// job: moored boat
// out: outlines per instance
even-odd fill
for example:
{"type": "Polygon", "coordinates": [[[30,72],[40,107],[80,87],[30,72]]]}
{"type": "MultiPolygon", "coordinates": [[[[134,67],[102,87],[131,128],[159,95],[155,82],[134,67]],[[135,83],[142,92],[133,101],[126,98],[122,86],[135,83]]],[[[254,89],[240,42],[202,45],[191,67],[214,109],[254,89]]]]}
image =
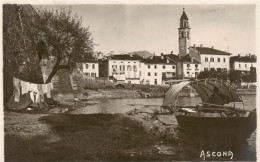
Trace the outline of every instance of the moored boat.
{"type": "Polygon", "coordinates": [[[244,140],[250,137],[252,133],[256,130],[256,110],[251,111],[244,108],[242,97],[240,95],[229,83],[220,80],[214,79],[204,79],[206,80],[201,80],[185,81],[178,84],[172,85],[165,95],[164,101],[162,107],[165,107],[173,112],[176,118],[181,129],[188,133],[201,139],[209,138],[214,139],[221,139],[244,140]],[[202,102],[200,105],[182,106],[177,106],[178,94],[186,86],[192,86],[197,92],[201,98],[202,102]]]}

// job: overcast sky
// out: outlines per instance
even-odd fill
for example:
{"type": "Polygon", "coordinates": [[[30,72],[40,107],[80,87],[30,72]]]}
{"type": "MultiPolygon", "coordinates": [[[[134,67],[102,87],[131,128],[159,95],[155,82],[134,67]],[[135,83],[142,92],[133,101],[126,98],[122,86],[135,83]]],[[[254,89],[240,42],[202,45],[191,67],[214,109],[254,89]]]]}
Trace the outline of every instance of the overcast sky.
{"type": "MultiPolygon", "coordinates": [[[[195,44],[197,45],[202,44],[209,47],[213,46],[217,49],[230,52],[234,55],[241,54],[256,53],[255,5],[157,5],[153,5],[70,5],[73,12],[76,13],[83,18],[83,26],[90,26],[90,30],[96,44],[95,50],[107,53],[110,51],[122,51],[126,52],[142,50],[146,50],[153,52],[157,55],[161,53],[168,53],[171,51],[178,55],[178,33],[179,21],[184,7],[185,7],[185,11],[189,19],[189,23],[191,28],[191,45],[195,44]]],[[[56,9],[65,6],[57,5],[45,5],[41,8],[56,9]]]]}

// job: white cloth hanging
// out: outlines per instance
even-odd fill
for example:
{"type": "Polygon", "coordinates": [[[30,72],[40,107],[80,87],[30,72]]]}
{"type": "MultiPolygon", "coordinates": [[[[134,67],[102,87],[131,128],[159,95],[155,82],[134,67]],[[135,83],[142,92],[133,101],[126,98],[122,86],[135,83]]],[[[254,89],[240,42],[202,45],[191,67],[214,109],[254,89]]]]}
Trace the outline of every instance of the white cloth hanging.
{"type": "Polygon", "coordinates": [[[14,91],[13,92],[14,96],[14,100],[15,102],[19,102],[20,100],[20,90],[21,84],[20,80],[14,77],[13,76],[13,81],[14,91]]]}
{"type": "Polygon", "coordinates": [[[22,92],[21,93],[22,95],[29,92],[30,86],[29,88],[30,83],[25,81],[22,81],[21,79],[21,86],[22,92]]]}
{"type": "Polygon", "coordinates": [[[30,97],[33,102],[39,101],[39,94],[40,96],[37,84],[30,83],[29,85],[30,97]]]}

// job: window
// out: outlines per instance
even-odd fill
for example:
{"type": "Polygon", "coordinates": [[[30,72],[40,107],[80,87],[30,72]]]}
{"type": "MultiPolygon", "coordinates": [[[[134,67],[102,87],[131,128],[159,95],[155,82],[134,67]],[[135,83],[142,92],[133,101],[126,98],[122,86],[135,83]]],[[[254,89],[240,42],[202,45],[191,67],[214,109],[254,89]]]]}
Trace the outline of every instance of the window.
{"type": "Polygon", "coordinates": [[[247,64],[245,64],[245,68],[247,68],[247,64]]]}
{"type": "Polygon", "coordinates": [[[162,78],[166,78],[166,73],[164,71],[162,74],[162,78]]]}
{"type": "Polygon", "coordinates": [[[154,65],[155,70],[157,67],[157,65],[154,65]]]}
{"type": "Polygon", "coordinates": [[[117,67],[117,65],[112,65],[113,72],[114,71],[116,71],[117,67]]]}
{"type": "Polygon", "coordinates": [[[239,64],[239,68],[241,68],[241,64],[239,64]]]}
{"type": "Polygon", "coordinates": [[[187,67],[190,67],[190,64],[187,64],[187,67]]]}
{"type": "Polygon", "coordinates": [[[133,69],[136,73],[137,69],[136,65],[133,65],[133,69]]]}
{"type": "Polygon", "coordinates": [[[198,64],[195,64],[195,68],[197,69],[198,68],[198,64]]]}
{"type": "Polygon", "coordinates": [[[92,64],[92,69],[95,69],[95,64],[92,64]]]}
{"type": "Polygon", "coordinates": [[[219,72],[221,72],[221,68],[217,68],[217,72],[221,73],[219,72]]]}
{"type": "Polygon", "coordinates": [[[157,85],[157,79],[155,79],[154,83],[155,81],[155,85],[157,85]]]}
{"type": "Polygon", "coordinates": [[[141,76],[141,71],[139,71],[139,75],[141,76]]]}
{"type": "Polygon", "coordinates": [[[89,73],[85,73],[86,76],[89,76],[89,73]]]}
{"type": "Polygon", "coordinates": [[[218,62],[220,62],[220,58],[218,58],[218,62]]]}
{"type": "Polygon", "coordinates": [[[210,58],[210,61],[213,62],[214,62],[214,58],[210,58]]]}
{"type": "Polygon", "coordinates": [[[253,64],[251,64],[251,67],[253,67],[253,64]]]}
{"type": "Polygon", "coordinates": [[[96,77],[96,73],[91,73],[92,78],[93,77],[96,77]]]}
{"type": "Polygon", "coordinates": [[[127,65],[127,71],[131,71],[131,66],[129,65],[127,65]]]}
{"type": "Polygon", "coordinates": [[[163,65],[163,69],[165,69],[165,65],[163,65]]]}
{"type": "Polygon", "coordinates": [[[184,37],[184,31],[181,32],[182,37],[184,37]]]}
{"type": "Polygon", "coordinates": [[[125,66],[124,65],[120,65],[120,71],[125,71],[125,66]]]}
{"type": "Polygon", "coordinates": [[[150,72],[148,72],[148,76],[150,76],[150,72]]]}
{"type": "Polygon", "coordinates": [[[186,73],[189,74],[189,71],[186,73]]]}
{"type": "Polygon", "coordinates": [[[150,65],[148,65],[148,69],[150,69],[150,65]]]}
{"type": "Polygon", "coordinates": [[[225,58],[223,58],[223,62],[226,62],[225,58]]]}
{"type": "Polygon", "coordinates": [[[204,68],[204,71],[208,71],[208,68],[204,68]]]}
{"type": "Polygon", "coordinates": [[[175,66],[172,66],[172,69],[175,69],[175,66]]]}
{"type": "Polygon", "coordinates": [[[205,57],[205,62],[208,62],[208,57],[205,57]]]}
{"type": "Polygon", "coordinates": [[[86,69],[88,69],[88,64],[85,64],[86,69]]]}
{"type": "Polygon", "coordinates": [[[155,71],[155,76],[157,76],[157,73],[155,71]]]}

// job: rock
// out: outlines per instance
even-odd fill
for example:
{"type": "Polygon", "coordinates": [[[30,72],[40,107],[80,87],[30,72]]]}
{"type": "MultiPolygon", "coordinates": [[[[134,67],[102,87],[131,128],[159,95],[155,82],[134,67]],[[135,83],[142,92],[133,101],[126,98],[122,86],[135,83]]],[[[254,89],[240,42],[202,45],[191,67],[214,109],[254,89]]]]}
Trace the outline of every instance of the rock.
{"type": "Polygon", "coordinates": [[[64,113],[70,110],[68,109],[70,108],[55,108],[50,110],[49,109],[49,113],[64,113]]]}
{"type": "Polygon", "coordinates": [[[49,110],[49,113],[61,113],[61,112],[60,108],[56,108],[49,110]]]}
{"type": "Polygon", "coordinates": [[[61,111],[61,113],[64,113],[68,111],[70,109],[66,108],[62,108],[61,111]]]}
{"type": "Polygon", "coordinates": [[[30,96],[29,93],[25,94],[20,96],[20,100],[19,102],[15,102],[14,100],[14,96],[13,96],[9,99],[7,103],[7,107],[12,110],[19,110],[24,109],[28,107],[33,103],[31,99],[30,100],[30,96]]]}
{"type": "Polygon", "coordinates": [[[163,123],[165,125],[175,125],[177,122],[174,116],[170,115],[157,115],[157,119],[163,123]]]}
{"type": "Polygon", "coordinates": [[[136,113],[147,113],[152,114],[155,112],[151,109],[147,108],[141,108],[139,109],[138,110],[137,108],[136,113]]]}

